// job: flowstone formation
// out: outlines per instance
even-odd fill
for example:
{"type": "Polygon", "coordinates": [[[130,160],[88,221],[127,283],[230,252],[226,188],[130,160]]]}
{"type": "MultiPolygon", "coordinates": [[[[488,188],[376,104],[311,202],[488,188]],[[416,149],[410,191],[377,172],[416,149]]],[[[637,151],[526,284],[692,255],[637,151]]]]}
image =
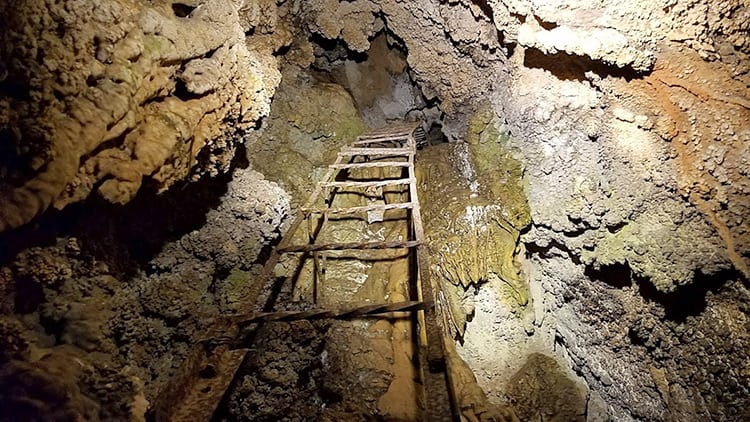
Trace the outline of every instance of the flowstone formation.
{"type": "Polygon", "coordinates": [[[426,148],[418,157],[418,176],[433,272],[444,286],[452,320],[450,330],[457,339],[463,337],[467,315],[473,314],[473,294],[492,278],[496,278],[505,286],[502,291],[510,306],[519,309],[528,304],[528,288],[516,258],[520,233],[530,222],[529,211],[523,190],[521,165],[509,154],[507,135],[501,133],[497,127],[498,122],[486,110],[474,117],[470,126],[472,130],[465,143],[440,144],[426,148]]]}

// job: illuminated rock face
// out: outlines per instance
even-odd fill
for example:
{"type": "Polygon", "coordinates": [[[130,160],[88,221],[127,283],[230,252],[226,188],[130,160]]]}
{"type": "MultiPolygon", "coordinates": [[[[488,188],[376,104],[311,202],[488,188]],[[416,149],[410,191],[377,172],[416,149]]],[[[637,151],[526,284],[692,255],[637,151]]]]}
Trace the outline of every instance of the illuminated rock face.
{"type": "Polygon", "coordinates": [[[687,6],[646,2],[623,6],[619,2],[463,1],[414,5],[403,2],[346,2],[314,1],[306,11],[311,31],[324,37],[343,39],[352,50],[366,51],[367,39],[383,28],[383,21],[369,18],[374,13],[383,13],[385,25],[401,42],[414,78],[428,98],[435,98],[445,115],[443,131],[451,138],[465,140],[472,114],[489,102],[500,119],[504,120],[527,171],[529,183],[528,195],[535,225],[525,240],[545,248],[551,241],[561,243],[592,267],[628,262],[637,274],[650,278],[661,290],[670,291],[691,281],[696,270],[708,275],[732,266],[748,276],[748,210],[747,145],[750,108],[744,93],[748,76],[748,8],[725,2],[687,6]],[[696,246],[695,235],[706,240],[696,246]]]}
{"type": "MultiPolygon", "coordinates": [[[[468,184],[465,190],[481,207],[455,202],[438,208],[460,236],[440,243],[440,226],[430,232],[445,251],[461,247],[462,253],[434,257],[454,293],[451,304],[464,344],[458,347],[492,401],[503,404],[508,391],[523,415],[532,418],[536,392],[527,393],[520,385],[569,378],[576,392],[572,410],[548,410],[563,420],[584,417],[590,420],[747,420],[747,392],[750,387],[747,326],[750,298],[740,278],[750,275],[750,100],[746,91],[750,83],[750,7],[735,1],[614,1],[469,0],[431,1],[363,0],[146,2],[129,0],[37,2],[0,1],[5,18],[0,43],[0,232],[22,226],[51,206],[61,209],[95,194],[116,205],[136,202],[143,185],[175,195],[174,183],[226,172],[237,146],[247,140],[251,164],[301,200],[306,180],[345,139],[363,129],[355,105],[382,120],[402,106],[438,122],[448,140],[469,142],[477,171],[489,180],[478,199],[468,184]],[[383,87],[412,82],[408,95],[387,97],[351,86],[346,90],[327,79],[290,80],[275,115],[268,105],[282,79],[281,66],[321,69],[319,60],[327,42],[337,42],[344,56],[368,53],[374,63],[374,49],[399,48],[404,58],[386,65],[383,87]],[[518,215],[506,215],[510,179],[518,215]],[[578,399],[586,396],[586,416],[578,399]],[[502,156],[492,153],[501,142],[502,156]]],[[[178,248],[190,246],[229,275],[225,300],[229,305],[248,268],[236,268],[240,249],[253,261],[260,248],[230,242],[232,237],[209,225],[202,231],[187,235],[153,262],[156,273],[138,280],[139,291],[126,292],[126,303],[143,302],[143,316],[163,313],[143,337],[161,348],[156,360],[143,348],[127,354],[139,375],[155,376],[146,388],[131,380],[120,399],[128,405],[168,377],[169,357],[187,353],[185,342],[162,341],[163,321],[185,317],[187,306],[165,307],[164,298],[199,297],[213,288],[206,275],[195,284],[172,290],[173,278],[193,265],[174,266],[178,248]]],[[[1,290],[32,299],[35,291],[14,291],[17,278],[39,265],[50,270],[39,283],[52,305],[69,302],[57,284],[74,289],[84,264],[65,264],[74,254],[65,242],[0,269],[1,290]]],[[[74,355],[112,341],[95,336],[106,315],[77,311],[69,319],[78,324],[59,341],[77,343],[74,355]]],[[[366,78],[372,63],[353,60],[344,65],[349,85],[366,78]]],[[[236,180],[253,193],[267,183],[255,174],[236,180]]],[[[245,243],[267,243],[274,235],[266,224],[245,243]]],[[[103,277],[91,296],[98,300],[113,289],[103,277]]],[[[3,333],[25,332],[18,324],[2,321],[3,333]]],[[[21,359],[22,345],[12,344],[8,359],[21,359]]],[[[43,320],[56,321],[55,306],[47,306],[43,320]]],[[[11,380],[27,367],[10,367],[11,380]]],[[[95,405],[81,400],[76,413],[95,405]]]]}
{"type": "Polygon", "coordinates": [[[443,130],[450,139],[465,139],[469,119],[487,103],[512,133],[529,178],[529,198],[535,224],[526,241],[545,247],[551,241],[560,242],[593,267],[628,262],[636,273],[650,278],[665,292],[690,281],[695,270],[709,274],[733,266],[748,275],[748,185],[746,156],[749,103],[743,96],[747,75],[747,8],[724,2],[687,6],[647,2],[625,7],[617,3],[508,1],[421,3],[328,0],[278,6],[273,2],[200,2],[147,4],[114,0],[98,4],[50,5],[35,1],[8,5],[9,27],[3,32],[2,136],[0,230],[17,227],[52,205],[60,209],[95,192],[112,203],[128,203],[146,180],[162,191],[179,181],[225,171],[237,143],[267,115],[270,99],[281,78],[275,53],[284,47],[288,61],[310,65],[312,48],[307,35],[342,41],[351,51],[366,52],[374,35],[385,29],[406,53],[408,68],[426,98],[444,112],[443,130]],[[695,233],[708,240],[697,246],[692,240],[695,233]]]}
{"type": "Polygon", "coordinates": [[[708,354],[691,340],[724,314],[728,321],[720,325],[747,350],[747,296],[738,280],[747,276],[750,259],[748,154],[750,111],[747,95],[750,45],[747,7],[730,2],[677,4],[673,2],[551,2],[533,1],[375,2],[313,1],[307,11],[311,31],[324,37],[343,39],[352,50],[366,51],[366,39],[385,26],[402,44],[415,83],[444,111],[443,130],[450,139],[467,140],[471,132],[470,119],[489,104],[498,121],[493,127],[508,137],[508,146],[523,165],[523,181],[532,223],[521,235],[532,305],[520,316],[504,302],[501,291],[477,294],[474,320],[467,325],[462,353],[495,401],[524,362],[497,355],[556,354],[563,367],[582,375],[590,389],[589,418],[658,419],[746,418],[742,396],[712,380],[726,377],[747,389],[747,377],[729,373],[720,367],[745,367],[746,354],[713,336],[710,344],[722,345],[708,354]],[[717,369],[690,373],[688,361],[717,369]],[[383,15],[384,25],[371,14],[383,15]],[[720,291],[706,292],[719,284],[720,291]]]}

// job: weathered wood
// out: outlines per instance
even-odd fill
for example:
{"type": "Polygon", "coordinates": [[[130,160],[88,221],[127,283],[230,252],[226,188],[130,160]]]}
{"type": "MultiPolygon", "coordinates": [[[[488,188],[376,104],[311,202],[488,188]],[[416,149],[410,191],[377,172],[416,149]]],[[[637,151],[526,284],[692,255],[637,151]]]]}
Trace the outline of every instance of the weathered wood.
{"type": "Polygon", "coordinates": [[[306,214],[350,214],[354,214],[362,212],[375,211],[381,210],[385,211],[397,209],[409,209],[413,207],[415,203],[409,202],[404,203],[388,204],[380,204],[364,206],[345,208],[303,208],[302,212],[306,214]]]}
{"type": "Polygon", "coordinates": [[[354,142],[349,145],[366,145],[374,143],[387,142],[407,142],[409,134],[398,134],[390,136],[382,137],[369,137],[361,138],[354,142]]]}
{"type": "Polygon", "coordinates": [[[422,310],[424,308],[424,304],[418,301],[404,301],[400,302],[372,304],[364,304],[351,306],[338,309],[315,309],[300,311],[285,311],[259,312],[242,315],[224,317],[233,324],[242,326],[262,322],[283,322],[301,320],[338,319],[354,319],[369,316],[391,317],[391,315],[383,315],[398,312],[406,312],[422,310]]]}
{"type": "Polygon", "coordinates": [[[353,156],[357,155],[380,156],[388,156],[392,155],[397,156],[408,156],[414,154],[413,150],[409,148],[398,147],[390,148],[360,148],[346,147],[341,150],[338,156],[353,156]]]}
{"type": "Polygon", "coordinates": [[[406,185],[413,182],[416,179],[408,178],[402,178],[398,179],[383,180],[371,181],[341,181],[327,182],[319,183],[319,186],[328,187],[380,187],[392,185],[406,185]]]}
{"type": "Polygon", "coordinates": [[[370,162],[357,163],[341,164],[333,164],[329,166],[329,168],[342,169],[367,168],[394,167],[407,167],[410,165],[408,161],[394,162],[396,161],[374,161],[370,162]]]}
{"type": "MultiPolygon", "coordinates": [[[[457,420],[457,414],[447,377],[442,330],[436,319],[434,302],[435,296],[430,278],[428,258],[424,246],[424,236],[416,188],[414,161],[416,150],[415,131],[421,126],[417,123],[408,123],[396,128],[390,127],[358,138],[356,144],[363,145],[384,142],[398,142],[402,144],[392,148],[344,148],[316,188],[305,206],[297,212],[291,225],[263,267],[258,283],[252,283],[248,293],[239,302],[251,309],[250,314],[219,317],[212,333],[220,333],[231,341],[238,338],[240,326],[254,324],[257,328],[267,321],[319,318],[354,318],[373,314],[420,310],[427,335],[426,345],[419,339],[418,356],[421,366],[423,383],[427,398],[425,419],[430,420],[457,420]],[[325,310],[269,312],[276,289],[269,284],[276,280],[273,271],[284,253],[311,253],[315,262],[315,291],[323,280],[324,272],[319,252],[327,250],[359,250],[410,249],[415,256],[418,272],[414,279],[422,293],[415,300],[390,304],[379,304],[362,306],[335,311],[325,310]],[[320,230],[309,229],[308,245],[289,245],[305,219],[312,224],[312,214],[323,214],[323,225],[328,224],[328,215],[343,214],[390,209],[411,209],[411,228],[415,240],[391,242],[327,243],[315,244],[320,230]],[[409,202],[346,208],[329,208],[330,200],[340,187],[376,187],[390,185],[408,185],[409,202]],[[392,167],[408,168],[409,178],[373,181],[336,181],[332,178],[342,169],[392,167]],[[390,156],[407,158],[409,161],[378,161],[361,163],[350,163],[355,156],[379,157],[390,156]],[[326,209],[313,209],[322,192],[326,192],[326,209]],[[348,156],[350,162],[343,163],[348,156]]],[[[246,355],[247,349],[230,350],[228,344],[212,345],[208,343],[197,344],[176,375],[159,394],[154,404],[155,421],[194,421],[210,420],[246,355]]]]}
{"type": "Polygon", "coordinates": [[[341,243],[293,245],[280,248],[278,252],[285,253],[294,253],[320,251],[345,250],[360,250],[383,249],[399,249],[416,247],[423,243],[419,241],[379,241],[375,242],[363,242],[341,243]]]}

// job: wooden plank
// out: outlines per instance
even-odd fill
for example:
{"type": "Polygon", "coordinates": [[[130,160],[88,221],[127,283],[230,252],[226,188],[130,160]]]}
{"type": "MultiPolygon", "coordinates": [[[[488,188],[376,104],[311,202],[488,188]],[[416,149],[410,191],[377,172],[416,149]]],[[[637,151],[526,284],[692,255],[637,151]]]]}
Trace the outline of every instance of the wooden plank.
{"type": "Polygon", "coordinates": [[[294,253],[318,251],[345,250],[361,250],[384,249],[400,249],[417,247],[423,243],[420,241],[379,241],[375,242],[365,242],[343,243],[316,244],[314,245],[309,244],[288,246],[279,249],[279,253],[294,253]]]}
{"type": "Polygon", "coordinates": [[[344,181],[324,182],[319,184],[319,186],[326,187],[380,187],[394,185],[406,185],[415,181],[411,178],[402,178],[400,179],[383,180],[371,181],[344,181]]]}
{"type": "Polygon", "coordinates": [[[400,147],[403,141],[399,140],[385,140],[373,139],[371,140],[365,140],[352,142],[348,147],[358,147],[370,145],[370,146],[380,144],[388,144],[393,146],[391,147],[400,147]]]}
{"type": "Polygon", "coordinates": [[[409,136],[408,134],[396,134],[392,135],[374,135],[367,137],[359,137],[358,140],[349,145],[366,145],[374,143],[385,142],[390,142],[399,141],[406,142],[409,136]]]}
{"type": "Polygon", "coordinates": [[[383,211],[398,209],[408,209],[413,208],[414,204],[410,201],[405,203],[388,204],[382,205],[383,204],[344,208],[303,208],[301,212],[312,214],[355,214],[361,212],[384,210],[383,211]]]}
{"type": "MultiPolygon", "coordinates": [[[[307,215],[300,210],[296,213],[293,222],[263,267],[257,284],[252,283],[248,293],[238,300],[249,308],[262,311],[268,307],[270,296],[269,282],[274,280],[274,270],[283,253],[312,251],[358,249],[393,249],[416,248],[420,270],[420,279],[423,286],[429,285],[429,269],[422,244],[424,237],[416,194],[416,181],[413,169],[415,149],[413,134],[418,124],[407,124],[400,132],[391,128],[362,137],[357,140],[373,144],[393,136],[401,140],[406,133],[409,147],[379,148],[345,148],[323,178],[327,183],[319,184],[304,207],[309,209],[315,204],[323,191],[328,187],[338,187],[338,182],[333,182],[332,178],[339,168],[346,168],[342,163],[344,158],[359,155],[382,156],[401,156],[409,159],[408,166],[411,174],[408,179],[375,182],[374,186],[384,186],[394,184],[410,184],[410,200],[414,202],[413,210],[419,223],[419,229],[415,228],[415,234],[420,234],[418,240],[403,242],[365,242],[357,244],[332,244],[288,246],[307,215]]],[[[247,349],[229,350],[225,344],[214,348],[202,344],[194,345],[192,352],[175,375],[160,392],[154,404],[156,422],[175,421],[210,420],[247,353],[247,349]]],[[[426,315],[433,315],[432,321],[428,320],[428,358],[420,360],[425,364],[435,363],[432,352],[434,335],[441,333],[435,326],[432,288],[428,288],[424,296],[428,298],[426,315]]],[[[231,338],[237,331],[237,325],[216,326],[231,338]]],[[[366,186],[373,186],[373,182],[348,182],[366,186]]],[[[435,407],[430,413],[446,412],[435,407]]],[[[439,392],[434,398],[441,400],[439,392]]],[[[443,398],[441,403],[448,401],[443,398]]]]}
{"type": "Polygon", "coordinates": [[[367,168],[392,167],[407,167],[410,165],[408,161],[372,161],[368,162],[358,163],[336,164],[329,165],[329,168],[340,169],[367,168]]]}
{"type": "Polygon", "coordinates": [[[358,136],[356,140],[372,139],[376,138],[389,137],[401,137],[405,140],[410,134],[414,129],[407,127],[396,127],[394,128],[376,129],[365,134],[358,136]]]}
{"type": "Polygon", "coordinates": [[[421,302],[415,301],[400,301],[402,302],[380,303],[371,303],[352,305],[338,309],[314,309],[299,311],[284,311],[258,312],[247,314],[242,314],[225,317],[233,323],[243,326],[260,322],[285,321],[329,319],[354,319],[368,316],[393,317],[393,315],[386,315],[396,312],[408,312],[421,310],[425,307],[421,302]]]}
{"type": "Polygon", "coordinates": [[[390,126],[383,128],[376,129],[372,130],[367,133],[358,136],[357,139],[364,139],[377,137],[390,136],[403,136],[404,138],[408,137],[413,130],[415,130],[415,125],[399,125],[397,126],[390,126]]]}
{"type": "Polygon", "coordinates": [[[399,147],[389,148],[364,148],[344,147],[339,154],[339,156],[345,156],[366,155],[373,156],[394,155],[398,155],[407,156],[415,152],[410,148],[399,147]]]}

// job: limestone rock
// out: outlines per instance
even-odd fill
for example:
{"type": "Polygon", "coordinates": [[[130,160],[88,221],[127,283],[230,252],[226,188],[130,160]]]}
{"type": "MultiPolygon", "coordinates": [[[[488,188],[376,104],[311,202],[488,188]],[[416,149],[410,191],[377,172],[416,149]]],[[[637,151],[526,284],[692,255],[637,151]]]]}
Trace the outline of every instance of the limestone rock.
{"type": "MultiPolygon", "coordinates": [[[[267,110],[278,79],[271,64],[273,50],[258,48],[246,40],[239,12],[243,2],[201,1],[185,12],[160,1],[152,5],[124,0],[110,0],[103,2],[62,2],[54,5],[39,1],[2,4],[10,24],[2,33],[3,86],[0,110],[3,150],[0,166],[2,205],[0,209],[0,231],[22,225],[51,205],[60,208],[87,197],[94,190],[110,202],[127,203],[137,193],[145,178],[152,178],[158,190],[164,190],[181,179],[225,171],[243,132],[251,130],[267,110]]],[[[276,4],[263,3],[262,15],[276,16],[276,4]]]]}

